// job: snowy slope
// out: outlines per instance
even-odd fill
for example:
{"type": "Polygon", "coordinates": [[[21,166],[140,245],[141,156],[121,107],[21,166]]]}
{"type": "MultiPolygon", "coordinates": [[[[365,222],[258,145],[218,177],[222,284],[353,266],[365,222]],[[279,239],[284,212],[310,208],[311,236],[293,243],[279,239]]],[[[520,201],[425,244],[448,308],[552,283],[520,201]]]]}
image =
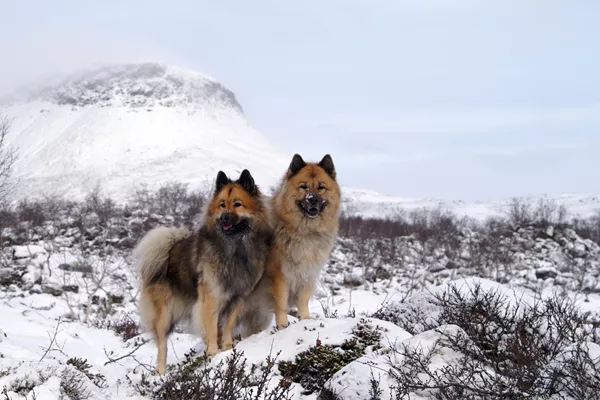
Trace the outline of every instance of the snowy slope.
{"type": "Polygon", "coordinates": [[[53,84],[22,94],[2,110],[12,121],[12,133],[9,138],[9,144],[18,148],[20,157],[15,167],[15,172],[21,183],[17,196],[51,194],[79,197],[100,183],[105,192],[121,199],[131,191],[133,186],[143,182],[153,186],[169,181],[179,181],[198,187],[213,179],[219,169],[235,175],[248,167],[258,182],[269,185],[279,178],[287,165],[289,156],[281,153],[267,139],[248,124],[234,95],[217,82],[198,73],[158,64],[121,65],[80,73],[53,84]]]}
{"type": "MultiPolygon", "coordinates": [[[[467,202],[458,200],[454,201],[437,199],[400,197],[390,196],[369,190],[350,188],[345,188],[344,193],[345,199],[344,208],[350,215],[359,215],[364,217],[379,218],[399,216],[404,216],[411,211],[424,208],[431,209],[441,208],[442,210],[451,211],[461,217],[466,216],[482,221],[490,217],[503,217],[507,215],[511,199],[503,199],[488,201],[467,202]]],[[[520,197],[523,202],[534,207],[541,201],[554,203],[558,206],[565,206],[569,213],[569,217],[575,217],[588,218],[600,210],[600,194],[564,194],[557,196],[542,195],[538,196],[531,195],[520,197]]]]}

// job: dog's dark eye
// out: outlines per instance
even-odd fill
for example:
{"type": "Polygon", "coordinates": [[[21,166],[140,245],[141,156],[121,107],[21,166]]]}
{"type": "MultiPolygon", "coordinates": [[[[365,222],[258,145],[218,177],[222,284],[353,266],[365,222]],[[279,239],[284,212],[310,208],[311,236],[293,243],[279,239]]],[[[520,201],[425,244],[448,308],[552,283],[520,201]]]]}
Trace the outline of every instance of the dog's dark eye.
{"type": "Polygon", "coordinates": [[[234,207],[238,208],[242,206],[243,204],[239,202],[235,202],[234,205],[234,207]]]}
{"type": "Polygon", "coordinates": [[[300,184],[300,189],[304,190],[308,189],[308,186],[306,184],[302,184],[301,186],[300,184]]]}
{"type": "Polygon", "coordinates": [[[326,187],[322,185],[319,185],[318,190],[321,192],[326,190],[326,187]]]}
{"type": "Polygon", "coordinates": [[[220,203],[220,208],[225,208],[225,203],[223,202],[220,203]]]}

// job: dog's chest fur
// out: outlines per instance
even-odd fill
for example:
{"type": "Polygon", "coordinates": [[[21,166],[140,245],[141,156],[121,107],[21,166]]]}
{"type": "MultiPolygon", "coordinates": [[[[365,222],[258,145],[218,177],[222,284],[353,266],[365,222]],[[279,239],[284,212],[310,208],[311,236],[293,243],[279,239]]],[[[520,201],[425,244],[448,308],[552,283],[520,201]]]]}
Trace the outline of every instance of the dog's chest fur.
{"type": "Polygon", "coordinates": [[[323,266],[327,260],[333,248],[335,241],[335,235],[314,232],[291,237],[281,231],[278,238],[282,267],[282,271],[288,281],[291,290],[296,291],[301,287],[314,285],[323,266]]]}
{"type": "Polygon", "coordinates": [[[211,266],[210,273],[206,278],[214,280],[214,284],[218,287],[219,295],[225,298],[246,297],[250,294],[263,273],[269,249],[270,238],[268,233],[253,232],[240,238],[228,238],[211,232],[204,235],[205,242],[205,256],[204,263],[211,266]]]}

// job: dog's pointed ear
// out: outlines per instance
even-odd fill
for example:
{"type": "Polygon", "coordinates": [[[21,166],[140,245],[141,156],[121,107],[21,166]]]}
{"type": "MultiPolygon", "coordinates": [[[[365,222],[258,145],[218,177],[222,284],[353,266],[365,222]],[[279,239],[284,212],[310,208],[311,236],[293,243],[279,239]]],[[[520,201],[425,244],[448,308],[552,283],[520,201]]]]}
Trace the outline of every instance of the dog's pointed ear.
{"type": "Polygon", "coordinates": [[[223,187],[230,183],[231,183],[231,181],[223,171],[219,171],[217,175],[215,191],[215,193],[217,193],[221,191],[223,187]]]}
{"type": "Polygon", "coordinates": [[[336,173],[334,164],[332,158],[329,154],[326,154],[323,158],[319,163],[319,166],[324,169],[327,174],[332,178],[335,179],[336,177],[336,173]]]}
{"type": "Polygon", "coordinates": [[[249,170],[245,169],[244,169],[241,174],[239,180],[238,178],[238,183],[250,194],[254,197],[257,193],[257,187],[253,178],[249,170]]]}
{"type": "Polygon", "coordinates": [[[288,175],[289,177],[293,176],[299,172],[306,164],[302,157],[298,154],[295,154],[293,157],[288,170],[288,175]]]}

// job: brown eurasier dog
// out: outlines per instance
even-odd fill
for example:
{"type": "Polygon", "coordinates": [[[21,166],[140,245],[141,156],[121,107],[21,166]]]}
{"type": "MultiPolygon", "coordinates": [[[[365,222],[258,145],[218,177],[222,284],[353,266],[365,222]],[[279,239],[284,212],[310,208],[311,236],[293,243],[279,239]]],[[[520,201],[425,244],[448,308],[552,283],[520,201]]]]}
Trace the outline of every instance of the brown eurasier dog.
{"type": "Polygon", "coordinates": [[[275,232],[265,275],[248,300],[240,321],[239,326],[244,335],[253,334],[269,327],[274,310],[278,328],[288,325],[288,308],[297,306],[300,319],[310,319],[308,305],[320,273],[332,250],[338,233],[341,202],[341,191],[336,179],[336,173],[333,161],[330,155],[326,155],[319,163],[305,162],[300,155],[296,154],[279,186],[271,199],[271,206],[274,214],[275,232]]]}
{"type": "Polygon", "coordinates": [[[163,375],[166,371],[167,339],[177,322],[184,320],[192,321],[206,344],[208,355],[215,355],[218,351],[218,336],[222,332],[222,349],[232,348],[234,326],[244,307],[244,300],[251,294],[257,283],[263,275],[273,236],[273,231],[269,208],[248,170],[244,170],[238,180],[233,183],[222,171],[218,173],[215,192],[205,211],[201,227],[193,232],[183,228],[156,228],[147,233],[134,250],[133,254],[140,272],[142,284],[140,311],[143,324],[155,334],[158,351],[158,372],[163,375]]]}

